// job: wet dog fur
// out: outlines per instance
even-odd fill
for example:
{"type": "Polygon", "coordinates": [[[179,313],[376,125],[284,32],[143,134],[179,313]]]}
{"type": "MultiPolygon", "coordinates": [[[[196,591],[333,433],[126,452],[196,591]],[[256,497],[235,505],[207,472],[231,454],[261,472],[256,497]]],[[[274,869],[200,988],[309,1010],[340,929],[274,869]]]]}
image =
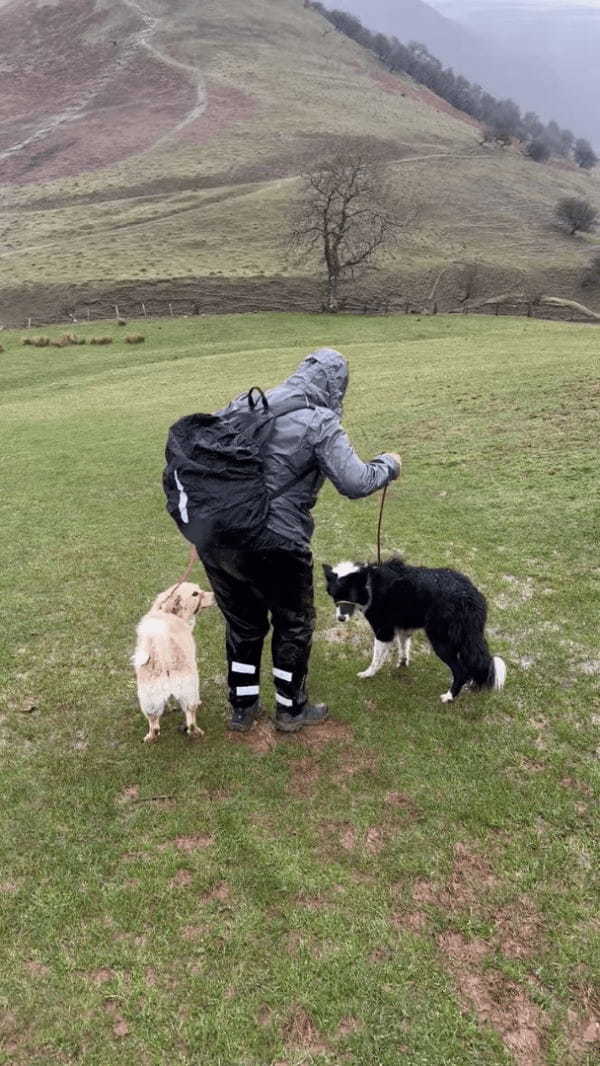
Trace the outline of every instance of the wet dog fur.
{"type": "Polygon", "coordinates": [[[137,642],[132,661],[136,676],[138,697],[141,709],[148,722],[148,731],[143,740],[148,743],[158,740],[160,733],[160,720],[170,696],[177,700],[185,716],[184,732],[190,737],[200,737],[204,732],[197,726],[196,715],[201,702],[196,657],[196,648],[193,632],[198,612],[214,604],[214,595],[189,582],[184,582],[166,590],[157,597],[149,611],[140,621],[137,627],[137,642]]]}
{"type": "Polygon", "coordinates": [[[378,672],[397,641],[399,665],[409,665],[412,630],[424,628],[434,651],[452,672],[452,687],[439,698],[445,703],[455,700],[464,686],[499,690],[505,685],[506,665],[499,656],[491,657],[485,638],[487,607],[484,596],[465,575],[453,570],[410,566],[397,556],[378,565],[348,562],[323,566],[328,592],[336,604],[336,618],[344,622],[358,609],[363,612],[374,633],[373,657],[370,666],[357,675],[361,678],[370,678],[378,672]]]}

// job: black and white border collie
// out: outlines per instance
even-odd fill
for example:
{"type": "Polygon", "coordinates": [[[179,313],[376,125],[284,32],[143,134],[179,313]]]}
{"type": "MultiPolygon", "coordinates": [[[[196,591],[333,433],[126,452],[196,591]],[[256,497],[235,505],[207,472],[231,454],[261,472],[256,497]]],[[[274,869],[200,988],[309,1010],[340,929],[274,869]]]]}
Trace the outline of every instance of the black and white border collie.
{"type": "Polygon", "coordinates": [[[490,655],[484,633],[487,610],[485,597],[465,575],[453,570],[410,566],[397,556],[378,565],[343,562],[334,567],[323,565],[328,592],[336,604],[336,616],[339,621],[347,621],[357,608],[362,611],[374,633],[373,662],[357,676],[368,679],[378,672],[397,641],[399,665],[409,665],[412,630],[423,628],[435,653],[453,671],[452,687],[440,697],[443,703],[454,701],[465,685],[476,688],[503,689],[507,668],[502,658],[490,655]]]}

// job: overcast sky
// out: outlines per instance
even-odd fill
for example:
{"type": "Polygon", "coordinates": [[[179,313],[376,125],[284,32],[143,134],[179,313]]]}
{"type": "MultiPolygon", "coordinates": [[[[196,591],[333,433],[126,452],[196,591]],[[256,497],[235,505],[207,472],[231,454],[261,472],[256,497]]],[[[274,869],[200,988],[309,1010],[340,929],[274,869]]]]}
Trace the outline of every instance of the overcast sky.
{"type": "MultiPolygon", "coordinates": [[[[502,5],[506,6],[510,4],[523,6],[528,5],[539,7],[549,6],[578,7],[584,6],[594,8],[600,11],[600,0],[484,0],[485,6],[498,5],[502,5]]],[[[467,7],[478,6],[482,6],[483,0],[427,0],[431,5],[439,9],[443,7],[450,6],[457,8],[461,6],[467,7]]]]}

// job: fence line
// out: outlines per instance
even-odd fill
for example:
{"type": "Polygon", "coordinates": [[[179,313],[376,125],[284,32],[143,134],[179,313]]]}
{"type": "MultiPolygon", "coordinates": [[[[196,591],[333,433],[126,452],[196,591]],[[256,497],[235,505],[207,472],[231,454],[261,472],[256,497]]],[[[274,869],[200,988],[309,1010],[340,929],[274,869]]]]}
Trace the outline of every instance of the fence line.
{"type": "MultiPolygon", "coordinates": [[[[470,306],[465,302],[458,307],[441,307],[437,301],[429,302],[428,306],[404,296],[369,300],[348,299],[340,309],[340,313],[381,315],[386,314],[399,314],[425,316],[440,314],[485,315],[536,318],[547,320],[594,322],[594,318],[585,315],[573,307],[556,305],[542,305],[534,301],[523,301],[489,300],[484,305],[470,306]]],[[[68,320],[73,324],[111,323],[123,325],[125,318],[150,320],[165,317],[208,317],[220,313],[213,311],[201,311],[198,301],[177,297],[171,300],[159,300],[153,305],[143,302],[128,305],[125,313],[122,309],[123,305],[114,304],[114,312],[95,310],[87,306],[64,312],[64,318],[57,322],[50,322],[28,316],[23,328],[30,329],[62,324],[68,320]]],[[[325,312],[324,306],[305,309],[314,313],[325,312]]],[[[283,309],[264,307],[265,312],[283,309]]]]}

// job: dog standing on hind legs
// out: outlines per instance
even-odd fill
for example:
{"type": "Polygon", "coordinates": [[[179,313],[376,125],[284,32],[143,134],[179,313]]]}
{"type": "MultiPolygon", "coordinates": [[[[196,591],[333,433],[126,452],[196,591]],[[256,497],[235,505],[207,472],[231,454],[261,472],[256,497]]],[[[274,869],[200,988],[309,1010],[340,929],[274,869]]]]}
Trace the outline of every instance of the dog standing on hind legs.
{"type": "Polygon", "coordinates": [[[185,716],[184,732],[191,738],[204,735],[196,721],[196,714],[201,702],[193,630],[198,612],[213,605],[215,601],[213,593],[204,591],[196,584],[184,581],[171,587],[157,597],[149,611],[138,624],[136,648],[132,660],[136,675],[138,697],[141,709],[148,721],[148,732],[144,738],[146,744],[158,740],[160,733],[160,720],[170,696],[178,701],[185,716]]]}
{"type": "Polygon", "coordinates": [[[369,679],[379,671],[397,642],[399,665],[408,665],[410,658],[410,642],[412,630],[424,628],[435,653],[452,671],[452,687],[439,698],[444,703],[453,702],[466,685],[479,689],[503,689],[507,666],[499,656],[491,657],[485,638],[487,607],[485,597],[465,575],[451,569],[410,566],[397,556],[378,565],[344,562],[334,567],[324,566],[327,588],[336,605],[336,616],[339,621],[347,621],[357,608],[362,611],[374,632],[373,658],[369,667],[357,676],[369,679]]]}

